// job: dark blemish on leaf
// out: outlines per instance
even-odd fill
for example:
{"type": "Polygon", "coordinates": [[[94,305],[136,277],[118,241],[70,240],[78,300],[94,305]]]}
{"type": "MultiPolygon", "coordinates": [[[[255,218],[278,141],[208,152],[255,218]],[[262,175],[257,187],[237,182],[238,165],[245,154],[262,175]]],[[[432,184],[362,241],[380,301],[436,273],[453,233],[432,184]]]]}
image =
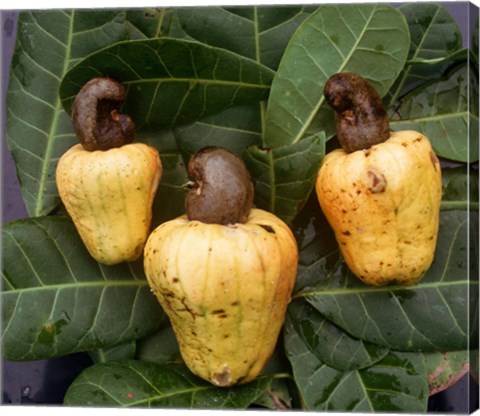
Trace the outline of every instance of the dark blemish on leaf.
{"type": "Polygon", "coordinates": [[[274,228],[269,225],[262,224],[258,224],[259,226],[263,228],[268,232],[274,234],[276,234],[274,228]]]}
{"type": "Polygon", "coordinates": [[[379,44],[375,46],[375,51],[379,52],[383,52],[384,50],[384,45],[380,44],[379,44]]]}

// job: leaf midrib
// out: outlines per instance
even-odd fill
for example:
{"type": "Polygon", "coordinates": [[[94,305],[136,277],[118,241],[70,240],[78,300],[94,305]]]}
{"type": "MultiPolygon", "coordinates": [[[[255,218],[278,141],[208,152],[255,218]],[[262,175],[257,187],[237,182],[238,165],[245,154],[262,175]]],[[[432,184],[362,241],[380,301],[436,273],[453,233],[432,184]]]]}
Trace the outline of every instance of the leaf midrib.
{"type": "Polygon", "coordinates": [[[54,290],[52,291],[70,289],[104,287],[137,287],[148,286],[148,282],[145,280],[107,280],[109,281],[99,280],[100,281],[76,282],[72,282],[59,284],[21,288],[3,291],[1,294],[3,296],[9,294],[15,295],[16,294],[21,294],[31,292],[45,291],[54,290]]]}
{"type": "Polygon", "coordinates": [[[465,279],[461,280],[444,282],[434,282],[421,284],[417,284],[416,286],[407,287],[403,286],[392,286],[388,288],[383,288],[381,289],[373,287],[341,289],[318,289],[304,290],[297,293],[292,296],[292,299],[318,295],[325,296],[352,295],[356,295],[369,293],[390,292],[402,291],[406,290],[413,291],[427,289],[437,289],[441,287],[445,287],[474,284],[478,284],[478,282],[465,279]]]}
{"type": "MultiPolygon", "coordinates": [[[[63,109],[60,97],[57,96],[55,103],[53,116],[47,139],[47,146],[45,152],[44,158],[42,162],[39,181],[37,198],[34,211],[33,216],[40,216],[44,214],[44,205],[43,207],[44,200],[43,196],[46,188],[47,179],[49,175],[49,171],[55,139],[59,122],[60,115],[63,109]]],[[[73,35],[73,24],[75,15],[75,11],[71,10],[69,30],[67,37],[67,43],[65,46],[65,57],[61,75],[60,80],[68,69],[71,59],[71,50],[73,35]]]]}

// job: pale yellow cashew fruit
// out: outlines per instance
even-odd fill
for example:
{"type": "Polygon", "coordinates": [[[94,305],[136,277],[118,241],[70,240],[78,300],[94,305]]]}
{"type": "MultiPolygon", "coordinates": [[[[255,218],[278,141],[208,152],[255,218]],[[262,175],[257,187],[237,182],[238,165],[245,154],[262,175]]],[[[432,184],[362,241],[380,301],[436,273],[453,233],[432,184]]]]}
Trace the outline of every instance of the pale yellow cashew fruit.
{"type": "Polygon", "coordinates": [[[138,259],[141,255],[150,230],[153,200],[162,174],[162,167],[158,151],[151,146],[141,143],[133,143],[134,125],[130,117],[116,111],[124,99],[125,92],[122,84],[109,78],[99,77],[88,81],[77,95],[72,108],[72,120],[80,144],[75,145],[62,155],[56,168],[56,183],[60,197],[68,213],[71,217],[88,251],[98,262],[108,265],[138,259]]]}
{"type": "Polygon", "coordinates": [[[337,135],[342,147],[326,155],[318,174],[315,187],[320,206],[333,229],[342,254],[350,270],[366,284],[377,286],[392,283],[403,285],[411,285],[419,281],[431,265],[434,257],[439,225],[439,216],[442,191],[442,178],[440,164],[427,137],[415,131],[399,131],[391,133],[381,100],[371,86],[356,74],[344,73],[333,76],[325,87],[325,96],[337,113],[337,135]]]}
{"type": "Polygon", "coordinates": [[[225,387],[252,381],[261,371],[274,350],[286,313],[297,271],[298,255],[297,243],[289,227],[276,216],[263,210],[251,208],[251,184],[243,163],[234,169],[230,167],[234,161],[224,161],[233,158],[226,152],[217,148],[205,155],[209,160],[197,169],[196,187],[190,191],[192,198],[187,198],[187,214],[162,224],[152,232],[145,247],[144,268],[150,287],[170,319],[185,363],[193,373],[215,385],[225,387]],[[203,207],[209,212],[198,213],[202,204],[191,199],[205,197],[211,202],[203,207]],[[223,168],[221,178],[228,178],[223,184],[217,186],[215,180],[218,166],[223,168]],[[227,211],[235,212],[244,222],[232,220],[227,211]],[[219,218],[228,218],[222,224],[215,221],[219,218]],[[237,195],[239,189],[247,189],[241,196],[237,195]],[[202,217],[202,221],[190,218],[193,216],[202,217]],[[238,206],[245,206],[237,213],[238,206]]]}
{"type": "Polygon", "coordinates": [[[73,221],[88,251],[98,262],[108,265],[138,259],[141,255],[150,231],[153,200],[161,177],[162,169],[157,149],[142,143],[133,143],[107,150],[88,151],[80,144],[73,146],[62,156],[57,167],[56,178],[57,186],[61,199],[73,221]]]}

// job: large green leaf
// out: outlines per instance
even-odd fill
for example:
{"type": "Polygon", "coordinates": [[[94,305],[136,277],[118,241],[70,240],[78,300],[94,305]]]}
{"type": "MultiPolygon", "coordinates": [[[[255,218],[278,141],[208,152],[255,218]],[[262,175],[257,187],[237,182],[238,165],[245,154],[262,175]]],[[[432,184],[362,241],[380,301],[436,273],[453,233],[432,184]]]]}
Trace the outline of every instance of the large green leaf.
{"type": "Polygon", "coordinates": [[[331,367],[322,362],[311,350],[308,345],[296,330],[292,322],[287,320],[285,331],[285,346],[288,357],[292,365],[294,378],[305,406],[307,410],[323,411],[376,412],[407,412],[418,413],[425,412],[427,408],[428,388],[426,370],[423,355],[414,353],[404,353],[392,351],[380,361],[369,367],[359,370],[342,371],[331,367]]]}
{"type": "Polygon", "coordinates": [[[177,14],[179,23],[186,35],[203,43],[227,49],[260,62],[276,70],[286,45],[292,34],[298,26],[310,13],[314,6],[285,6],[279,7],[251,6],[245,7],[223,8],[219,7],[191,8],[187,7],[178,9],[177,14]]]}
{"type": "Polygon", "coordinates": [[[399,119],[392,120],[391,125],[392,130],[416,130],[428,137],[437,155],[449,159],[464,162],[473,162],[478,161],[478,79],[467,63],[455,67],[448,76],[438,81],[432,81],[413,91],[402,99],[401,105],[397,108],[396,112],[399,119]]]}
{"type": "Polygon", "coordinates": [[[267,376],[260,377],[250,383],[230,388],[220,388],[198,378],[188,371],[184,365],[164,364],[158,364],[137,360],[127,360],[94,365],[84,370],[70,386],[65,396],[64,403],[70,406],[144,407],[213,409],[246,408],[271,384],[272,378],[267,376]]]}
{"type": "Polygon", "coordinates": [[[16,46],[12,60],[7,100],[7,143],[15,161],[23,198],[28,212],[32,216],[39,216],[49,213],[59,202],[54,177],[57,159],[76,141],[69,117],[65,114],[58,96],[58,90],[62,77],[70,67],[85,55],[97,49],[127,38],[128,34],[126,27],[125,13],[113,10],[107,11],[50,10],[48,11],[22,11],[19,16],[16,46]]]}
{"type": "Polygon", "coordinates": [[[405,63],[409,44],[408,28],[401,13],[390,6],[382,4],[323,5],[302,23],[290,40],[273,81],[266,114],[264,145],[268,147],[295,143],[313,131],[326,130],[328,139],[334,132],[333,114],[323,97],[323,90],[326,80],[335,73],[343,71],[357,72],[368,80],[382,96],[386,94],[405,63]]]}
{"type": "Polygon", "coordinates": [[[255,201],[258,206],[274,213],[288,223],[291,222],[308,198],[312,190],[316,176],[324,154],[325,137],[323,131],[319,134],[306,138],[299,142],[289,145],[273,148],[264,149],[254,145],[248,148],[244,154],[244,158],[247,166],[255,180],[255,201]]]}
{"type": "MultiPolygon", "coordinates": [[[[422,280],[412,287],[393,286],[373,287],[365,285],[352,275],[344,263],[339,259],[325,275],[317,275],[317,285],[297,293],[295,297],[304,297],[324,316],[353,336],[359,339],[398,350],[409,351],[431,351],[465,349],[470,341],[472,346],[479,340],[476,328],[470,326],[470,318],[474,315],[478,300],[478,281],[470,280],[468,254],[468,234],[471,227],[479,226],[470,222],[467,211],[446,211],[441,214],[439,237],[434,262],[422,280]]],[[[302,277],[313,283],[316,276],[302,277]]]]}
{"type": "Polygon", "coordinates": [[[369,367],[384,358],[388,353],[390,349],[365,342],[353,338],[327,320],[315,309],[303,300],[296,299],[289,305],[287,319],[292,323],[289,327],[293,327],[298,335],[308,347],[310,351],[322,362],[331,367],[341,370],[354,370],[369,367]]]}
{"type": "MultiPolygon", "coordinates": [[[[455,21],[448,11],[441,4],[427,3],[411,3],[402,5],[399,9],[405,16],[410,32],[411,43],[408,54],[408,61],[421,61],[447,57],[462,48],[462,37],[461,32],[455,21]]],[[[440,78],[451,63],[447,61],[438,64],[422,65],[413,65],[409,63],[404,67],[389,94],[388,101],[394,103],[401,97],[425,82],[436,78],[440,78]]]]}
{"type": "Polygon", "coordinates": [[[2,290],[1,297],[3,325],[2,332],[3,356],[11,360],[33,360],[69,354],[75,352],[109,348],[144,336],[155,330],[163,319],[164,314],[157,301],[151,293],[143,272],[142,261],[114,266],[104,266],[96,262],[90,257],[70,220],[60,215],[15,221],[5,226],[2,232],[3,256],[2,290]]]}
{"type": "MultiPolygon", "coordinates": [[[[288,41],[300,23],[314,10],[316,6],[285,6],[275,7],[252,6],[246,7],[222,8],[218,7],[194,8],[181,8],[176,11],[178,22],[186,36],[190,39],[199,41],[209,45],[224,48],[254,60],[273,69],[277,68],[288,41]]],[[[263,121],[266,103],[262,102],[230,108],[189,125],[176,128],[175,133],[181,150],[186,160],[195,151],[204,146],[213,145],[220,145],[240,154],[250,145],[262,145],[263,121]]]]}
{"type": "Polygon", "coordinates": [[[265,97],[268,92],[273,75],[273,71],[254,61],[223,49],[212,47],[196,42],[171,38],[161,38],[120,42],[90,55],[76,65],[65,75],[60,87],[60,97],[65,108],[69,113],[73,99],[83,84],[91,78],[101,75],[109,75],[121,81],[126,87],[127,91],[124,111],[132,117],[138,129],[155,129],[159,127],[186,124],[234,105],[258,101],[265,97]]]}
{"type": "Polygon", "coordinates": [[[221,146],[241,155],[246,148],[261,142],[261,120],[260,103],[255,103],[229,108],[219,113],[206,117],[201,120],[189,125],[177,127],[174,131],[179,149],[185,161],[188,161],[192,154],[203,147],[214,145],[221,146]]]}

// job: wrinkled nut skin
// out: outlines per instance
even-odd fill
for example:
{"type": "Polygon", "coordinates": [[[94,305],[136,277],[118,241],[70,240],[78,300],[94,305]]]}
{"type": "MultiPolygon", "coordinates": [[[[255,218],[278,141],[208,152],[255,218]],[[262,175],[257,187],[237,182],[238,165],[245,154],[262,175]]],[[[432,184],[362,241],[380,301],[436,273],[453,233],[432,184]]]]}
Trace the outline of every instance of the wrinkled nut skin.
{"type": "Polygon", "coordinates": [[[215,385],[225,387],[250,381],[258,375],[273,352],[285,315],[292,291],[297,269],[298,251],[296,241],[288,226],[273,214],[253,208],[246,222],[231,225],[207,224],[197,221],[190,221],[185,215],[162,224],[153,231],[146,244],[144,256],[144,269],[151,288],[170,319],[178,341],[183,359],[193,373],[215,385]]]}
{"type": "Polygon", "coordinates": [[[431,147],[429,140],[420,133],[413,131],[393,132],[388,140],[369,149],[347,153],[341,149],[334,150],[325,157],[316,181],[316,192],[321,208],[334,231],[341,251],[350,270],[366,284],[379,286],[389,283],[412,285],[420,279],[432,263],[437,239],[442,188],[440,164],[431,147]]]}
{"type": "Polygon", "coordinates": [[[253,181],[243,161],[240,157],[224,148],[212,146],[202,149],[193,155],[188,164],[188,172],[194,183],[192,189],[188,192],[185,202],[187,216],[191,220],[196,220],[210,224],[232,224],[245,222],[253,205],[254,191],[253,181]]]}
{"type": "Polygon", "coordinates": [[[88,151],[78,144],[69,149],[60,159],[56,171],[56,180],[59,194],[81,237],[90,254],[99,262],[108,265],[135,260],[141,256],[149,232],[152,214],[151,209],[153,201],[162,173],[162,168],[158,152],[155,148],[142,143],[134,143],[104,151],[88,151]]]}
{"type": "Polygon", "coordinates": [[[388,116],[384,108],[382,99],[372,86],[358,74],[349,72],[335,74],[328,79],[324,88],[324,95],[327,102],[335,111],[336,128],[338,141],[346,152],[352,152],[368,148],[372,145],[381,143],[390,137],[390,130],[388,116]]]}
{"type": "Polygon", "coordinates": [[[127,115],[118,112],[125,99],[125,89],[122,83],[108,77],[95,77],[88,81],[81,89],[76,96],[72,106],[72,122],[78,139],[85,149],[90,151],[101,150],[106,150],[116,147],[120,147],[133,141],[135,130],[135,126],[131,118],[127,115]]]}

